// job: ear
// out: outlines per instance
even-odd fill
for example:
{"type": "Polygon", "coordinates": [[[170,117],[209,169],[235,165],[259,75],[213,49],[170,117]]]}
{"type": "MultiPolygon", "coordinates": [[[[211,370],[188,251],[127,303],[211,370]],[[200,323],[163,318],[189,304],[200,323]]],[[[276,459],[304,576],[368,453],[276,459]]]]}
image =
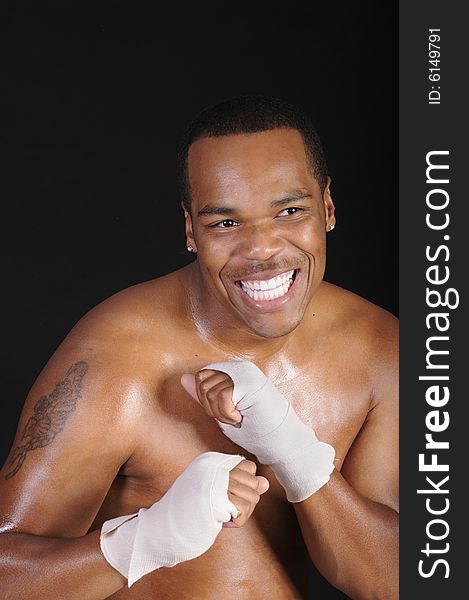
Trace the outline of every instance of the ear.
{"type": "Polygon", "coordinates": [[[330,188],[331,181],[330,177],[327,177],[327,183],[323,195],[323,200],[325,212],[325,222],[326,232],[330,231],[334,228],[336,224],[335,211],[335,207],[332,198],[330,188]]]}
{"type": "Polygon", "coordinates": [[[194,239],[192,219],[191,215],[184,206],[182,202],[181,204],[184,214],[185,223],[186,245],[188,248],[191,247],[193,252],[197,252],[196,244],[194,239]]]}

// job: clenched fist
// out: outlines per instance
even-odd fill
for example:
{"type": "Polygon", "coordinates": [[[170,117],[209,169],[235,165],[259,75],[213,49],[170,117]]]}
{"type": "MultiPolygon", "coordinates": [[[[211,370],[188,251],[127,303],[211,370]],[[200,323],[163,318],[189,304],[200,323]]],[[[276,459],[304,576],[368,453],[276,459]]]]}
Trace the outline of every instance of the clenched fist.
{"type": "Polygon", "coordinates": [[[283,396],[261,370],[250,361],[234,360],[210,364],[194,375],[186,374],[182,376],[181,383],[188,393],[204,407],[208,415],[216,419],[226,436],[241,447],[254,454],[261,463],[271,466],[280,484],[284,487],[289,501],[299,502],[309,497],[329,481],[334,465],[335,452],[333,446],[318,440],[314,430],[301,421],[288,399],[283,396]]]}
{"type": "Polygon", "coordinates": [[[210,369],[204,369],[199,371],[194,375],[188,374],[184,374],[181,379],[182,385],[192,396],[196,400],[203,406],[208,415],[223,423],[239,427],[242,420],[241,414],[234,405],[233,400],[234,383],[230,376],[226,373],[210,369]]]}
{"type": "Polygon", "coordinates": [[[224,523],[222,527],[239,527],[243,526],[252,514],[259,500],[261,495],[267,491],[269,487],[269,481],[264,477],[255,475],[257,467],[254,462],[247,460],[243,460],[229,472],[228,493],[228,498],[234,505],[238,511],[238,516],[234,517],[229,521],[224,523]]]}

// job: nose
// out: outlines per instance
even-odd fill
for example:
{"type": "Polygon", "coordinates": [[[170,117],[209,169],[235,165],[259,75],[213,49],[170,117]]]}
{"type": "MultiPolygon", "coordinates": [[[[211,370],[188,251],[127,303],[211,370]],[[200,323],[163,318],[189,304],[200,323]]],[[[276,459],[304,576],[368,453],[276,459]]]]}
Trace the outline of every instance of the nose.
{"type": "Polygon", "coordinates": [[[252,225],[245,228],[238,250],[242,257],[249,260],[255,260],[264,261],[269,259],[282,251],[284,247],[284,241],[278,236],[274,226],[270,225],[252,225]]]}

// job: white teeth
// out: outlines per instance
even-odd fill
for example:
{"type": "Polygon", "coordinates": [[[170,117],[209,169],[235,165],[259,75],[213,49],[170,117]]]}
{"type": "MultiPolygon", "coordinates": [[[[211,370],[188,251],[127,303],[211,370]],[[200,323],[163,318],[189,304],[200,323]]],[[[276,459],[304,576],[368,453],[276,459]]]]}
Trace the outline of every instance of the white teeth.
{"type": "Polygon", "coordinates": [[[242,286],[254,290],[264,290],[273,289],[278,287],[289,282],[292,278],[295,270],[291,270],[275,277],[267,280],[241,280],[242,286]]]}
{"type": "Polygon", "coordinates": [[[269,300],[283,296],[287,293],[292,283],[293,279],[294,270],[292,270],[267,280],[240,281],[243,291],[253,299],[256,301],[259,300],[269,300]]]}

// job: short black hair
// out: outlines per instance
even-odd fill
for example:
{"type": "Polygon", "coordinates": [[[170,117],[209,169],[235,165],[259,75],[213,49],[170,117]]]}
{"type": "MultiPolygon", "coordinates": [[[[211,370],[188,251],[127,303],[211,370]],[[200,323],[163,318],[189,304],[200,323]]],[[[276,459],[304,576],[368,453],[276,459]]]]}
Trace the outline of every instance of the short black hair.
{"type": "Polygon", "coordinates": [[[311,161],[312,171],[323,193],[327,183],[327,165],[323,149],[317,132],[310,120],[300,109],[283,100],[271,97],[255,95],[247,95],[227,99],[205,109],[198,114],[183,134],[178,151],[177,163],[178,173],[178,183],[183,205],[190,214],[191,208],[190,182],[188,176],[188,153],[190,147],[197,139],[266,131],[278,128],[289,128],[298,130],[303,139],[307,155],[311,161]]]}

